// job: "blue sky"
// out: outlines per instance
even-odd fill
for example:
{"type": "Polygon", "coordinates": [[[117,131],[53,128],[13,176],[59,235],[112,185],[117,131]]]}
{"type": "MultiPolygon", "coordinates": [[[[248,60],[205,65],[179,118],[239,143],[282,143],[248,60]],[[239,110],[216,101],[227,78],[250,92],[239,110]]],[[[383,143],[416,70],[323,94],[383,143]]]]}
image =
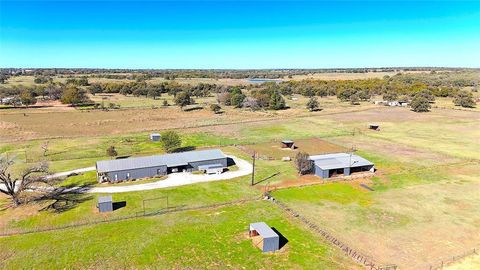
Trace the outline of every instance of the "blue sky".
{"type": "Polygon", "coordinates": [[[347,67],[424,66],[480,67],[480,1],[302,1],[134,1],[12,1],[0,0],[0,67],[66,67],[105,68],[324,68],[347,67]]]}

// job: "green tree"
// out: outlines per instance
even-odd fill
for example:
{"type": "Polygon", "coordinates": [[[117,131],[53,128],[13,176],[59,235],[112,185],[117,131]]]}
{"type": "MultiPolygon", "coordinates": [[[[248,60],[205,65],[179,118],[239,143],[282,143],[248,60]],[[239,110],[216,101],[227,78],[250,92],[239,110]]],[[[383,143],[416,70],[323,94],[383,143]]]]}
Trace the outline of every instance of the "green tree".
{"type": "Polygon", "coordinates": [[[427,112],[429,111],[431,107],[430,103],[428,99],[422,95],[416,95],[412,100],[410,104],[411,107],[413,111],[418,112],[427,112]]]}
{"type": "Polygon", "coordinates": [[[155,100],[157,97],[161,95],[161,90],[158,88],[154,86],[153,86],[148,89],[147,95],[155,100]]]}
{"type": "Polygon", "coordinates": [[[280,110],[285,108],[285,101],[281,94],[276,90],[274,90],[270,98],[269,104],[269,108],[275,110],[280,110]]]}
{"type": "Polygon", "coordinates": [[[311,97],[307,103],[307,105],[306,106],[309,111],[314,112],[312,111],[317,111],[319,108],[319,103],[317,97],[311,97]]]}
{"type": "Polygon", "coordinates": [[[431,91],[427,89],[423,89],[415,94],[416,97],[421,97],[425,98],[428,102],[433,102],[435,101],[435,97],[431,91]]]}
{"type": "Polygon", "coordinates": [[[84,90],[76,87],[74,86],[69,86],[63,93],[61,97],[61,102],[64,104],[69,104],[76,105],[88,102],[89,100],[84,90]]]}
{"type": "Polygon", "coordinates": [[[174,99],[175,104],[181,107],[182,108],[193,103],[194,101],[191,97],[189,93],[185,91],[183,91],[178,93],[177,93],[174,99]]]}
{"type": "Polygon", "coordinates": [[[28,90],[24,90],[20,95],[20,102],[27,107],[36,103],[37,101],[37,100],[34,96],[32,92],[28,90]]]}
{"type": "Polygon", "coordinates": [[[167,152],[173,152],[173,151],[181,146],[181,140],[180,136],[177,132],[173,131],[166,131],[162,133],[161,134],[161,144],[163,149],[167,152]]]}
{"type": "Polygon", "coordinates": [[[236,93],[231,95],[231,99],[230,104],[236,108],[238,108],[242,107],[243,101],[244,101],[246,97],[243,93],[239,92],[241,93],[236,93]]]}
{"type": "Polygon", "coordinates": [[[118,153],[115,148],[114,146],[111,146],[107,148],[106,152],[107,156],[111,157],[112,159],[118,155],[118,153]]]}
{"type": "Polygon", "coordinates": [[[394,101],[398,99],[398,97],[397,93],[391,91],[386,93],[383,96],[383,100],[388,101],[394,101]]]}
{"type": "Polygon", "coordinates": [[[471,108],[475,107],[475,102],[472,93],[469,92],[465,90],[461,90],[459,91],[458,91],[454,98],[453,103],[457,106],[465,107],[467,108],[471,108]]]}
{"type": "Polygon", "coordinates": [[[93,95],[97,94],[98,93],[102,93],[103,91],[102,86],[99,84],[93,84],[88,87],[88,91],[93,95]]]}

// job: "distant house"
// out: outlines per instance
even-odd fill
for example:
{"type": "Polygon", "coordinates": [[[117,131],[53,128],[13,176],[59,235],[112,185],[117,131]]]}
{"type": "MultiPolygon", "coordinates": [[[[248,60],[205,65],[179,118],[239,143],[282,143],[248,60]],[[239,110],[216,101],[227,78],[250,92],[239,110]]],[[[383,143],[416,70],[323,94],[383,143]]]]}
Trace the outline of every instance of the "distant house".
{"type": "Polygon", "coordinates": [[[150,135],[150,140],[153,141],[160,141],[161,135],[157,133],[153,133],[151,134],[150,135]]]}
{"type": "Polygon", "coordinates": [[[143,157],[98,161],[96,164],[98,182],[113,182],[126,180],[152,177],[164,175],[176,172],[189,172],[203,170],[215,170],[215,173],[227,167],[227,158],[221,150],[217,149],[210,150],[195,151],[143,157]]]}
{"type": "Polygon", "coordinates": [[[397,101],[389,101],[388,104],[388,106],[394,107],[395,106],[401,106],[401,104],[397,101]]]}
{"type": "Polygon", "coordinates": [[[259,247],[263,252],[269,252],[279,250],[280,242],[280,238],[278,234],[264,222],[259,222],[255,223],[251,223],[249,227],[249,235],[253,241],[255,246],[259,247]]]}
{"type": "Polygon", "coordinates": [[[336,176],[348,176],[352,174],[352,173],[369,171],[374,173],[375,169],[374,164],[366,159],[354,154],[342,153],[337,153],[335,154],[330,154],[318,155],[310,156],[310,159],[313,163],[314,170],[314,174],[322,178],[328,178],[336,176]]]}
{"type": "Polygon", "coordinates": [[[294,149],[295,147],[294,141],[292,140],[282,140],[281,143],[281,147],[284,148],[289,148],[294,149]]]}

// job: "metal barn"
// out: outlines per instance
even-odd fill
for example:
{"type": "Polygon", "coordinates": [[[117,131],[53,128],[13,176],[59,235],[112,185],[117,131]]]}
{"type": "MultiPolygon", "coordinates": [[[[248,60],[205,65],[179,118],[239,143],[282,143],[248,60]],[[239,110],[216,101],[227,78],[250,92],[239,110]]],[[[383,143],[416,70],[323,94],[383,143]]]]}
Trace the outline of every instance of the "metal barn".
{"type": "Polygon", "coordinates": [[[102,196],[98,198],[98,202],[97,206],[99,210],[99,212],[112,212],[113,210],[113,203],[112,196],[102,196]]]}
{"type": "Polygon", "coordinates": [[[279,250],[280,238],[278,234],[274,231],[264,222],[259,222],[255,223],[251,223],[249,227],[249,235],[252,239],[255,245],[260,248],[264,252],[269,252],[279,250]]]}
{"type": "Polygon", "coordinates": [[[113,181],[119,181],[159,176],[174,172],[189,172],[201,170],[199,167],[208,165],[225,168],[227,167],[227,158],[221,150],[215,149],[211,150],[194,151],[152,156],[112,160],[97,161],[96,165],[98,182],[113,181]]]}
{"type": "Polygon", "coordinates": [[[337,153],[335,154],[330,154],[310,156],[310,160],[314,161],[313,162],[314,170],[314,174],[322,178],[328,178],[338,176],[348,176],[352,174],[352,173],[369,171],[374,172],[375,168],[373,163],[359,156],[354,154],[342,153],[337,153]]]}

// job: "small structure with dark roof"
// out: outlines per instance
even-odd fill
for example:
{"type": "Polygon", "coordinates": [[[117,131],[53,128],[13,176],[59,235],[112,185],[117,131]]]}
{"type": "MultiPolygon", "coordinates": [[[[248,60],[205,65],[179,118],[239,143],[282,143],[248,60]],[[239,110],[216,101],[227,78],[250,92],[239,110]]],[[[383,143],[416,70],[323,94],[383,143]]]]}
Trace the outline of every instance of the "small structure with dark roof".
{"type": "Polygon", "coordinates": [[[209,165],[215,167],[218,172],[218,167],[227,168],[227,158],[220,149],[215,149],[209,150],[193,151],[152,156],[100,161],[96,162],[97,176],[99,182],[111,181],[115,182],[124,180],[145,178],[159,176],[174,172],[186,172],[199,171],[201,166],[209,165]]]}
{"type": "Polygon", "coordinates": [[[256,223],[251,223],[249,227],[249,235],[253,241],[255,246],[259,247],[263,252],[269,252],[279,250],[280,238],[278,234],[264,222],[258,222],[256,223]]]}
{"type": "Polygon", "coordinates": [[[281,143],[281,147],[284,148],[288,148],[295,149],[295,145],[293,140],[282,140],[281,143]]]}
{"type": "Polygon", "coordinates": [[[153,141],[160,141],[161,137],[161,135],[157,133],[154,133],[150,134],[150,140],[153,141]]]}
{"type": "Polygon", "coordinates": [[[98,202],[97,207],[99,210],[99,212],[112,212],[113,210],[113,205],[112,196],[102,196],[98,198],[98,202]]]}
{"type": "Polygon", "coordinates": [[[322,178],[328,178],[340,175],[348,176],[352,174],[352,173],[369,171],[374,173],[375,169],[374,164],[364,158],[354,154],[342,153],[337,153],[335,154],[330,154],[310,156],[310,159],[313,163],[314,171],[315,175],[319,176],[322,178]]]}
{"type": "Polygon", "coordinates": [[[381,130],[378,128],[380,128],[379,124],[374,123],[370,123],[372,124],[369,124],[369,129],[376,130],[381,130]]]}

